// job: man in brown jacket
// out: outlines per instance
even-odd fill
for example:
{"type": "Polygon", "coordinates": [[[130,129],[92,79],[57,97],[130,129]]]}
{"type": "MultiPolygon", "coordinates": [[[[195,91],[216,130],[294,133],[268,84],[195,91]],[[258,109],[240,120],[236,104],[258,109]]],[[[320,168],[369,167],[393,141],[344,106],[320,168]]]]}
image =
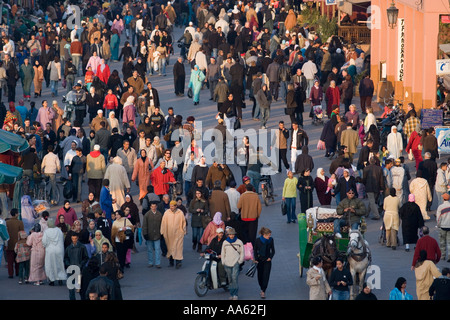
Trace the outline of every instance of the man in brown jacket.
{"type": "Polygon", "coordinates": [[[225,223],[230,220],[231,209],[228,196],[221,188],[221,181],[217,179],[214,183],[214,188],[211,193],[209,200],[209,209],[213,218],[217,211],[222,213],[222,219],[225,223]]]}
{"type": "Polygon", "coordinates": [[[6,220],[6,224],[8,233],[10,238],[8,241],[6,249],[6,257],[8,265],[8,277],[13,279],[14,271],[17,277],[19,273],[19,264],[15,261],[16,255],[14,251],[15,246],[18,240],[19,231],[24,231],[24,225],[22,221],[18,219],[17,215],[18,215],[18,208],[13,208],[10,212],[11,218],[6,220]]]}
{"type": "MultiPolygon", "coordinates": [[[[127,79],[128,85],[132,86],[134,88],[134,92],[138,95],[140,95],[144,89],[144,82],[142,78],[139,75],[137,70],[134,70],[132,76],[127,79]]],[[[134,100],[137,101],[137,99],[134,100]]]]}
{"type": "Polygon", "coordinates": [[[260,216],[262,210],[262,206],[258,195],[255,191],[255,187],[249,183],[246,187],[247,191],[242,194],[238,202],[237,207],[240,210],[242,223],[241,224],[243,236],[241,240],[245,243],[250,242],[254,245],[256,239],[258,224],[258,220],[260,216]]]}
{"type": "Polygon", "coordinates": [[[96,132],[102,128],[100,124],[103,121],[105,121],[107,130],[110,130],[108,121],[107,120],[104,116],[103,114],[103,110],[101,109],[100,108],[97,112],[97,116],[93,119],[90,125],[91,130],[93,130],[96,132]]]}
{"type": "Polygon", "coordinates": [[[226,187],[226,183],[227,177],[230,173],[230,171],[227,165],[223,164],[219,164],[217,160],[215,159],[212,166],[209,168],[208,173],[206,179],[206,186],[211,190],[214,186],[214,182],[218,180],[221,181],[221,187],[222,191],[224,191],[226,187]]]}

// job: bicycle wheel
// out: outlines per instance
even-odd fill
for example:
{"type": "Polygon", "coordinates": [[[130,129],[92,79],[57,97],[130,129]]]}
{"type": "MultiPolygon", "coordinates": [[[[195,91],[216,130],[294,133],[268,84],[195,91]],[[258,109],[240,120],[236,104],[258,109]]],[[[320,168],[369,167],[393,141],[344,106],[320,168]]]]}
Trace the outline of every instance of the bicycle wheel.
{"type": "Polygon", "coordinates": [[[268,192],[265,188],[263,191],[262,189],[262,197],[266,206],[269,206],[269,203],[268,192]]]}

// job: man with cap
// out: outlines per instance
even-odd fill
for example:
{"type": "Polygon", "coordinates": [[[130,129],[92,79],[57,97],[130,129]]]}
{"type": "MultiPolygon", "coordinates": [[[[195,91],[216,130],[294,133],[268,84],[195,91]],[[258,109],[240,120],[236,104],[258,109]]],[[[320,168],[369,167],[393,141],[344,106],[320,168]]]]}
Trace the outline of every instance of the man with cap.
{"type": "Polygon", "coordinates": [[[88,181],[89,192],[94,194],[95,199],[99,200],[101,191],[103,178],[106,170],[106,162],[104,157],[100,151],[100,145],[96,144],[94,146],[94,150],[87,155],[86,160],[86,169],[88,181]]]}
{"type": "Polygon", "coordinates": [[[337,238],[341,238],[340,229],[343,226],[347,225],[353,230],[358,230],[360,223],[361,217],[365,216],[366,212],[366,208],[362,200],[356,197],[355,198],[356,190],[352,187],[346,193],[347,197],[341,200],[336,210],[337,215],[342,217],[334,220],[334,233],[337,238]]]}
{"type": "Polygon", "coordinates": [[[109,130],[109,124],[106,118],[105,116],[104,118],[104,114],[102,109],[99,109],[97,112],[97,116],[94,118],[90,124],[90,128],[96,132],[101,129],[101,124],[99,124],[103,121],[105,121],[106,125],[106,129],[109,130]]]}
{"type": "Polygon", "coordinates": [[[230,294],[230,300],[238,300],[238,278],[240,270],[240,266],[244,261],[244,246],[242,241],[236,237],[236,232],[234,228],[227,228],[227,237],[222,246],[221,255],[221,261],[224,266],[227,276],[229,287],[228,287],[230,294]]]}
{"type": "Polygon", "coordinates": [[[161,226],[163,214],[157,210],[158,201],[151,201],[149,211],[145,212],[142,225],[142,234],[146,242],[147,250],[147,260],[149,268],[155,266],[157,268],[161,268],[160,264],[161,250],[161,226]]]}
{"type": "Polygon", "coordinates": [[[443,193],[442,196],[443,201],[441,205],[439,205],[436,212],[436,216],[437,226],[439,229],[439,245],[442,255],[442,259],[446,259],[447,256],[447,262],[450,262],[450,201],[449,203],[450,197],[450,193],[443,193]]]}
{"type": "Polygon", "coordinates": [[[167,247],[167,252],[166,256],[169,260],[169,267],[173,267],[175,263],[177,269],[181,268],[183,257],[183,247],[184,237],[186,234],[186,220],[184,214],[177,206],[177,202],[173,199],[170,203],[170,208],[164,213],[161,221],[161,225],[160,232],[163,237],[167,247]]]}

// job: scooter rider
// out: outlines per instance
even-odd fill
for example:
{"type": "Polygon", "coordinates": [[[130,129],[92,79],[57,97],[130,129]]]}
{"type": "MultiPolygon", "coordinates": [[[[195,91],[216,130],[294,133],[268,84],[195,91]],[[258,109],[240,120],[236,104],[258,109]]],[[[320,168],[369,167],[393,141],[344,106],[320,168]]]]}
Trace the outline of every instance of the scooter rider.
{"type": "MultiPolygon", "coordinates": [[[[217,261],[218,279],[221,286],[225,286],[227,283],[226,279],[227,279],[226,273],[223,265],[221,261],[221,253],[222,245],[225,239],[224,235],[224,231],[221,227],[216,230],[217,236],[213,238],[206,248],[205,251],[211,250],[215,252],[216,252],[217,256],[216,263],[217,261]]],[[[204,256],[204,252],[199,255],[204,256]]]]}
{"type": "Polygon", "coordinates": [[[86,97],[86,92],[82,87],[80,83],[76,83],[72,90],[67,94],[66,99],[67,102],[73,104],[75,108],[75,120],[81,124],[83,123],[84,118],[86,114],[86,107],[85,103],[86,97]]]}

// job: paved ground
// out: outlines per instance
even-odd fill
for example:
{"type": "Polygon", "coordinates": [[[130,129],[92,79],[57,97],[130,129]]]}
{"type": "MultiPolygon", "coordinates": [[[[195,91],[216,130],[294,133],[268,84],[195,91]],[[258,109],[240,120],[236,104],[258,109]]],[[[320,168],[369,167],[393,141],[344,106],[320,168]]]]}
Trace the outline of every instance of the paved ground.
{"type": "MultiPolygon", "coordinates": [[[[137,245],[139,253],[133,254],[131,268],[126,270],[124,279],[120,280],[124,299],[132,300],[225,300],[229,295],[222,290],[211,291],[203,298],[199,298],[195,295],[193,286],[196,273],[201,269],[203,261],[191,247],[191,232],[190,227],[185,238],[183,267],[178,270],[167,267],[168,263],[166,259],[162,259],[163,269],[146,268],[146,247],[137,245]]],[[[266,208],[264,205],[258,227],[266,226],[272,230],[276,249],[269,286],[266,293],[268,300],[307,300],[309,290],[304,277],[299,277],[299,267],[297,255],[299,251],[298,224],[287,224],[280,211],[281,194],[285,173],[273,175],[273,182],[275,187],[276,201],[266,208]]],[[[387,299],[390,291],[394,286],[397,277],[402,276],[408,280],[407,291],[415,297],[415,277],[410,268],[413,252],[405,253],[403,245],[394,251],[378,244],[381,222],[369,220],[366,236],[373,254],[373,265],[380,267],[381,287],[373,292],[381,299],[387,299]]],[[[209,100],[209,90],[202,90],[199,105],[194,107],[192,101],[186,97],[176,97],[173,92],[172,68],[176,56],[172,56],[166,77],[155,76],[151,77],[152,86],[159,90],[162,109],[165,113],[170,105],[174,108],[175,112],[183,115],[184,119],[190,115],[196,116],[197,121],[202,121],[203,128],[210,128],[216,125],[216,105],[209,100]]],[[[8,279],[4,260],[0,272],[0,288],[8,288],[0,291],[0,300],[68,300],[68,290],[64,287],[18,285],[17,278],[8,279]]],[[[323,126],[313,126],[305,112],[305,127],[310,137],[310,153],[314,159],[315,168],[324,167],[327,173],[330,160],[324,157],[323,151],[317,151],[316,146],[323,126]]],[[[250,279],[241,273],[239,280],[240,287],[239,292],[240,299],[248,300],[259,299],[259,289],[256,277],[250,279]]],[[[284,106],[280,100],[272,105],[268,129],[276,129],[281,118],[288,124],[290,119],[284,113],[284,106]]],[[[243,110],[243,129],[259,129],[259,124],[251,119],[251,107],[243,110]]],[[[40,105],[41,99],[53,100],[49,88],[44,88],[42,98],[36,99],[36,105],[40,105]]],[[[434,218],[426,224],[431,227],[432,236],[437,237],[434,218]]],[[[234,166],[232,168],[237,180],[241,178],[240,169],[234,166]]],[[[113,63],[111,69],[121,70],[122,63],[113,63]]],[[[136,196],[139,190],[134,183],[131,192],[136,196]]],[[[72,205],[80,216],[81,204],[72,205]]],[[[182,31],[177,29],[173,38],[177,40],[182,31]]],[[[17,95],[17,102],[20,98],[22,89],[19,84],[17,95]]],[[[56,98],[61,103],[63,89],[59,88],[60,96],[56,98]]],[[[56,216],[57,208],[52,208],[51,213],[52,217],[56,216]]],[[[441,261],[437,266],[441,268],[449,264],[441,261]]],[[[414,177],[413,163],[407,160],[414,177]]],[[[87,197],[87,190],[83,189],[83,199],[87,197]]],[[[318,205],[316,195],[313,204],[318,205]]],[[[355,103],[359,105],[359,99],[355,99],[355,103]]],[[[297,213],[300,207],[297,201],[297,213]]],[[[87,119],[83,125],[88,126],[87,119]]],[[[189,65],[185,64],[188,73],[189,65]]],[[[315,169],[312,174],[315,178],[315,169]]],[[[189,77],[187,76],[186,87],[189,77]]]]}

